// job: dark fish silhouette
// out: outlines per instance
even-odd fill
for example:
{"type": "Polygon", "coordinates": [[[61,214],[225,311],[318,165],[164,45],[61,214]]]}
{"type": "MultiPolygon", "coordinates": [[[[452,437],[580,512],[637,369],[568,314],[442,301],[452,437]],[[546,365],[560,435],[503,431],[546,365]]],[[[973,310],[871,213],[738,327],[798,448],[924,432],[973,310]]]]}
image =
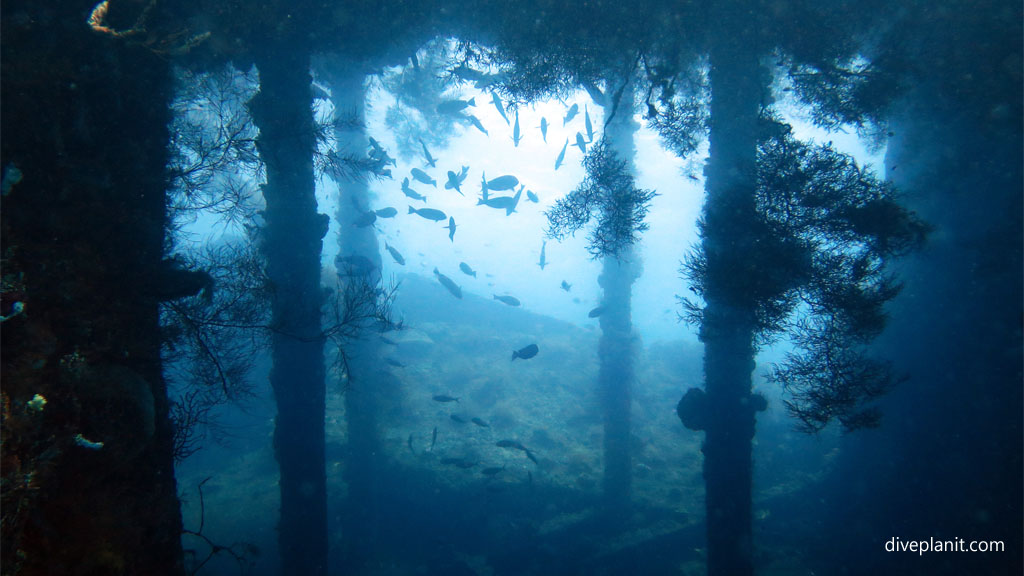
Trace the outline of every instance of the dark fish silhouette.
{"type": "Polygon", "coordinates": [[[556,160],[554,168],[557,171],[563,163],[566,151],[568,144],[568,138],[567,138],[563,147],[556,160]]]}
{"type": "Polygon", "coordinates": [[[500,191],[513,190],[519,183],[518,178],[512,175],[504,175],[485,182],[488,191],[500,191]]]}
{"type": "Polygon", "coordinates": [[[440,273],[436,267],[433,271],[439,282],[454,296],[459,299],[463,298],[461,288],[445,275],[440,273]]]}
{"type": "Polygon", "coordinates": [[[408,214],[416,214],[426,219],[434,221],[442,221],[448,217],[443,211],[430,208],[426,208],[416,209],[409,205],[408,210],[408,214]]]}
{"type": "Polygon", "coordinates": [[[513,137],[514,146],[517,147],[522,138],[521,136],[518,109],[516,113],[514,126],[513,137]]]}
{"type": "Polygon", "coordinates": [[[504,107],[500,98],[496,92],[492,92],[492,101],[494,105],[501,115],[506,122],[507,125],[510,122],[505,111],[504,107]]]}
{"type": "Polygon", "coordinates": [[[576,132],[576,143],[573,145],[578,147],[581,151],[581,153],[586,153],[586,145],[587,143],[580,132],[576,132]]]}
{"type": "Polygon", "coordinates": [[[546,257],[546,241],[542,241],[542,249],[540,254],[540,258],[538,263],[539,267],[543,270],[547,264],[546,257]]]}
{"type": "Polygon", "coordinates": [[[457,114],[467,107],[470,106],[475,106],[475,97],[466,101],[457,99],[444,101],[437,105],[437,112],[444,114],[457,114]]]}
{"type": "Polygon", "coordinates": [[[535,203],[539,203],[539,199],[535,193],[530,190],[527,190],[526,192],[528,200],[533,202],[535,203]]]}
{"type": "Polygon", "coordinates": [[[481,470],[481,474],[489,477],[493,477],[504,470],[505,466],[499,467],[491,467],[485,468],[481,470]]]}
{"type": "Polygon", "coordinates": [[[504,295],[502,296],[494,295],[493,298],[502,302],[510,306],[517,307],[521,305],[520,301],[516,298],[512,296],[504,295]]]}
{"type": "Polygon", "coordinates": [[[595,318],[600,316],[606,310],[602,305],[591,310],[588,314],[588,318],[595,318]]]}
{"type": "Polygon", "coordinates": [[[561,283],[561,287],[564,291],[568,292],[572,289],[571,288],[572,285],[563,280],[561,283]]]}
{"type": "Polygon", "coordinates": [[[544,116],[541,119],[540,129],[542,133],[542,137],[544,142],[546,143],[546,138],[548,126],[548,122],[544,116]]]}
{"type": "Polygon", "coordinates": [[[436,188],[436,181],[423,171],[417,168],[411,169],[411,174],[414,179],[422,183],[426,184],[430,184],[436,188]]]}
{"type": "Polygon", "coordinates": [[[479,119],[469,114],[466,118],[470,121],[473,126],[486,135],[488,135],[488,132],[483,126],[479,119]]]}
{"type": "Polygon", "coordinates": [[[446,395],[435,395],[431,398],[435,401],[443,403],[459,402],[459,398],[446,395]]]}
{"type": "Polygon", "coordinates": [[[401,189],[404,195],[412,199],[417,200],[426,201],[426,197],[418,193],[410,187],[410,183],[409,178],[404,178],[401,189]]]}
{"type": "Polygon", "coordinates": [[[461,181],[458,175],[453,171],[448,170],[447,175],[448,180],[444,185],[444,189],[455,189],[459,194],[464,196],[461,190],[461,181]]]}
{"type": "Polygon", "coordinates": [[[464,424],[468,421],[463,417],[457,414],[452,414],[451,416],[450,414],[450,419],[455,422],[460,424],[464,424]]]}
{"type": "Polygon", "coordinates": [[[368,211],[360,214],[353,220],[353,226],[362,228],[370,226],[374,224],[376,220],[378,215],[373,211],[368,211]]]}
{"type": "Polygon", "coordinates": [[[431,453],[433,450],[436,442],[437,436],[437,428],[436,425],[433,429],[432,434],[430,449],[431,453]]]}
{"type": "Polygon", "coordinates": [[[412,443],[413,439],[413,435],[411,432],[408,437],[407,444],[408,447],[410,451],[414,454],[415,454],[412,443]]]}
{"type": "Polygon", "coordinates": [[[405,260],[403,256],[397,250],[386,243],[385,245],[387,250],[395,261],[397,264],[405,266],[405,260]]]}
{"type": "Polygon", "coordinates": [[[578,113],[578,104],[574,103],[568,110],[566,115],[563,120],[563,127],[574,118],[578,113]]]}
{"type": "Polygon", "coordinates": [[[512,357],[513,362],[516,358],[525,359],[523,360],[532,358],[537,355],[539,349],[536,344],[531,344],[521,349],[513,352],[512,357]]]}
{"type": "Polygon", "coordinates": [[[453,217],[449,217],[449,225],[444,228],[449,229],[449,237],[452,242],[454,241],[454,237],[456,230],[456,226],[455,221],[453,217]]]}
{"type": "Polygon", "coordinates": [[[379,209],[375,211],[376,215],[381,218],[391,218],[397,215],[398,211],[393,207],[384,207],[386,208],[379,209]]]}
{"type": "MultiPolygon", "coordinates": [[[[420,137],[419,141],[421,144],[424,154],[425,158],[427,162],[430,167],[436,167],[436,159],[433,158],[428,149],[424,141],[420,137]]],[[[588,118],[588,125],[589,123],[589,116],[588,118]]]]}
{"type": "Polygon", "coordinates": [[[471,419],[471,422],[477,425],[478,426],[485,428],[489,428],[490,427],[488,423],[479,418],[475,417],[471,419]]]}

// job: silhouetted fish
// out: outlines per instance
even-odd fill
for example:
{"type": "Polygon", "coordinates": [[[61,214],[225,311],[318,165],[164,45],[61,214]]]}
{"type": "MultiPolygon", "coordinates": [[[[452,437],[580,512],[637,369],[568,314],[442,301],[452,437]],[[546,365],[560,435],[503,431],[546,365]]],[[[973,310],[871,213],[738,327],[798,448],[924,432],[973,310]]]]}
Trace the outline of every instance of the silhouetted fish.
{"type": "Polygon", "coordinates": [[[488,135],[488,132],[483,126],[479,119],[469,114],[466,118],[470,121],[473,126],[486,135],[488,135]]]}
{"type": "Polygon", "coordinates": [[[513,352],[512,357],[513,362],[516,358],[525,359],[523,360],[532,358],[537,355],[539,349],[536,344],[531,344],[521,349],[513,352]]]}
{"type": "Polygon", "coordinates": [[[464,195],[461,190],[461,182],[458,175],[453,171],[448,170],[447,175],[448,180],[444,185],[444,189],[455,189],[460,195],[464,195]]]}
{"type": "Polygon", "coordinates": [[[493,298],[502,302],[510,306],[516,307],[521,305],[520,301],[516,298],[512,296],[504,295],[502,296],[494,295],[493,298]]]}
{"type": "Polygon", "coordinates": [[[542,241],[542,247],[538,264],[541,269],[543,270],[547,264],[546,257],[546,241],[542,241]]]}
{"type": "Polygon", "coordinates": [[[432,452],[436,443],[437,436],[437,432],[438,432],[436,425],[433,429],[432,434],[430,449],[431,453],[432,452]]]}
{"type": "Polygon", "coordinates": [[[454,237],[456,230],[456,226],[455,221],[453,217],[449,217],[449,225],[444,228],[449,229],[449,237],[452,242],[454,241],[454,237]]]}
{"type": "Polygon", "coordinates": [[[548,126],[548,122],[544,116],[541,119],[540,129],[542,133],[542,139],[546,144],[546,138],[548,126]]]}
{"type": "Polygon", "coordinates": [[[488,423],[477,417],[472,418],[470,421],[478,426],[485,428],[489,428],[490,427],[488,423]]]}
{"type": "Polygon", "coordinates": [[[427,162],[430,167],[436,167],[436,159],[433,158],[428,149],[424,141],[420,137],[419,141],[421,144],[424,154],[425,158],[427,162]]]}
{"type": "Polygon", "coordinates": [[[373,211],[368,211],[359,214],[353,221],[353,226],[362,228],[363,227],[371,226],[375,222],[377,218],[377,214],[373,211]]]}
{"type": "Polygon", "coordinates": [[[459,266],[461,271],[466,274],[473,277],[477,277],[477,273],[469,265],[464,262],[460,262],[459,266]]]}
{"type": "Polygon", "coordinates": [[[567,283],[564,279],[561,283],[561,287],[564,291],[569,292],[571,289],[571,284],[567,283]]]}
{"type": "Polygon", "coordinates": [[[514,127],[513,136],[514,147],[518,147],[518,145],[521,140],[520,127],[518,109],[516,112],[514,127]]]}
{"type": "Polygon", "coordinates": [[[578,113],[578,104],[574,103],[568,110],[566,115],[563,120],[563,127],[574,118],[578,113]]]}
{"type": "Polygon", "coordinates": [[[586,142],[581,133],[577,131],[576,136],[576,143],[573,145],[580,149],[582,153],[586,153],[586,142]]]}
{"type": "Polygon", "coordinates": [[[500,191],[513,190],[519,183],[518,178],[512,175],[504,175],[485,182],[488,191],[500,191]]]}
{"type": "Polygon", "coordinates": [[[426,208],[416,209],[409,205],[408,210],[408,214],[416,214],[426,219],[434,221],[441,221],[449,217],[442,211],[436,209],[426,208]]]}
{"type": "Polygon", "coordinates": [[[435,401],[443,403],[459,402],[459,398],[455,397],[452,397],[448,395],[435,395],[431,398],[435,401]]]}
{"type": "Polygon", "coordinates": [[[461,288],[445,275],[440,273],[437,268],[434,268],[434,273],[440,283],[455,297],[461,299],[462,297],[462,293],[461,288]]]}
{"type": "Polygon", "coordinates": [[[423,171],[417,168],[412,168],[410,172],[413,178],[418,181],[425,184],[430,184],[436,188],[436,181],[423,171]]]}
{"type": "Polygon", "coordinates": [[[415,200],[420,200],[425,202],[426,200],[425,196],[421,195],[411,188],[409,178],[404,178],[401,189],[404,195],[415,200]]]}
{"type": "Polygon", "coordinates": [[[392,207],[384,207],[386,208],[379,209],[375,211],[376,215],[381,218],[391,218],[397,215],[398,212],[396,208],[392,207]]]}
{"type": "Polygon", "coordinates": [[[491,467],[485,468],[481,470],[481,474],[489,477],[493,477],[504,470],[505,466],[499,467],[491,467]]]}
{"type": "Polygon", "coordinates": [[[392,247],[386,242],[386,249],[390,254],[397,264],[405,266],[405,260],[403,256],[396,249],[392,247]]]}
{"type": "Polygon", "coordinates": [[[415,454],[412,443],[413,439],[413,435],[411,432],[408,437],[407,444],[408,447],[410,451],[414,454],[415,454]]]}
{"type": "Polygon", "coordinates": [[[505,111],[504,107],[500,98],[496,92],[492,92],[492,101],[494,105],[501,115],[506,122],[506,124],[509,124],[509,120],[505,111]]]}
{"type": "Polygon", "coordinates": [[[467,101],[457,99],[444,101],[437,105],[437,112],[444,114],[457,114],[467,107],[470,106],[475,106],[475,97],[467,101]]]}
{"type": "Polygon", "coordinates": [[[464,424],[468,421],[463,417],[457,414],[452,414],[451,416],[450,414],[450,419],[455,422],[460,424],[464,424]]]}
{"type": "Polygon", "coordinates": [[[539,199],[535,193],[530,190],[526,190],[526,192],[528,200],[538,204],[539,200],[539,199]]]}
{"type": "Polygon", "coordinates": [[[556,160],[554,168],[557,171],[563,163],[566,151],[568,144],[568,138],[567,138],[563,147],[556,160]]]}
{"type": "Polygon", "coordinates": [[[595,318],[600,316],[606,310],[602,305],[591,310],[588,314],[588,318],[595,318]]]}

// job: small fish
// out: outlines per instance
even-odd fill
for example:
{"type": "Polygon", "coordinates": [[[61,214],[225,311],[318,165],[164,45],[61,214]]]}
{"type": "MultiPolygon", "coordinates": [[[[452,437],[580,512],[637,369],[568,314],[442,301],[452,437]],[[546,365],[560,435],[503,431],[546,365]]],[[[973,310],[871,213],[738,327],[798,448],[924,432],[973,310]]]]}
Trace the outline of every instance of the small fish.
{"type": "Polygon", "coordinates": [[[476,271],[472,269],[469,265],[464,262],[460,262],[459,266],[461,271],[467,275],[474,277],[478,276],[477,275],[476,271]]]}
{"type": "Polygon", "coordinates": [[[539,199],[535,193],[530,190],[526,190],[526,192],[528,200],[535,203],[539,203],[539,199]]]}
{"type": "Polygon", "coordinates": [[[486,135],[488,135],[488,132],[483,126],[479,119],[472,115],[465,116],[470,122],[473,126],[486,135]]]}
{"type": "Polygon", "coordinates": [[[500,467],[491,467],[485,468],[481,470],[481,474],[489,477],[493,477],[501,472],[505,469],[505,465],[500,467]]]}
{"type": "Polygon", "coordinates": [[[426,208],[416,209],[409,205],[408,210],[408,214],[416,214],[426,219],[434,221],[442,221],[448,217],[444,212],[436,209],[426,208]]]}
{"type": "Polygon", "coordinates": [[[492,208],[506,210],[506,215],[510,215],[514,211],[519,199],[519,192],[514,196],[504,196],[478,200],[477,205],[485,205],[492,208]]]}
{"type": "Polygon", "coordinates": [[[404,368],[406,365],[393,358],[386,358],[385,363],[391,366],[400,368],[404,368]]]}
{"type": "Polygon", "coordinates": [[[442,102],[436,108],[439,113],[452,115],[457,114],[467,107],[470,106],[475,106],[475,97],[468,100],[469,101],[455,99],[442,102]]]}
{"type": "Polygon", "coordinates": [[[512,175],[504,175],[486,182],[487,191],[503,191],[512,190],[520,184],[518,178],[512,175]]]}
{"type": "Polygon", "coordinates": [[[413,435],[414,434],[410,433],[407,440],[407,445],[411,453],[415,454],[412,443],[413,439],[413,435]]]}
{"type": "Polygon", "coordinates": [[[547,264],[546,257],[546,241],[542,241],[542,247],[538,264],[542,271],[547,264]]]}
{"type": "Polygon", "coordinates": [[[501,440],[496,443],[497,447],[514,449],[526,451],[526,447],[519,442],[514,440],[501,440]]]}
{"type": "Polygon", "coordinates": [[[540,129],[542,133],[542,139],[546,144],[546,137],[549,124],[545,117],[541,117],[540,129]]]}
{"type": "Polygon", "coordinates": [[[404,266],[406,262],[404,258],[399,251],[392,247],[386,242],[385,245],[386,249],[390,254],[396,263],[400,265],[404,266]]]}
{"type": "Polygon", "coordinates": [[[441,464],[446,465],[453,465],[459,468],[464,469],[473,468],[477,462],[469,460],[465,458],[452,458],[442,458],[440,461],[441,464]]]}
{"type": "Polygon", "coordinates": [[[518,109],[516,112],[514,125],[513,138],[514,146],[517,147],[522,138],[520,132],[520,127],[518,109]]]}
{"type": "Polygon", "coordinates": [[[593,142],[593,128],[589,114],[588,108],[585,103],[585,127],[587,134],[588,142],[593,142]]]}
{"type": "Polygon", "coordinates": [[[539,349],[536,344],[531,344],[517,351],[513,351],[512,358],[513,362],[516,358],[525,359],[523,360],[532,358],[537,355],[539,349]]]}
{"type": "Polygon", "coordinates": [[[563,127],[574,118],[578,113],[578,104],[574,103],[568,110],[566,115],[563,120],[563,127]]]}
{"type": "MultiPolygon", "coordinates": [[[[435,401],[443,403],[459,402],[459,398],[446,395],[435,395],[431,398],[435,401]]],[[[436,437],[436,430],[435,435],[436,437]]]]}
{"type": "Polygon", "coordinates": [[[452,414],[451,416],[450,414],[450,419],[455,422],[460,424],[464,424],[468,422],[465,418],[457,414],[452,414]]]}
{"type": "Polygon", "coordinates": [[[393,207],[384,207],[386,208],[379,209],[375,211],[376,215],[381,218],[391,218],[397,215],[398,211],[393,207]]]}
{"type": "Polygon", "coordinates": [[[561,287],[564,291],[569,292],[571,289],[571,284],[567,283],[564,279],[561,283],[561,287]]]}
{"type": "Polygon", "coordinates": [[[353,221],[353,226],[357,227],[362,228],[370,226],[374,224],[377,218],[377,214],[373,211],[369,211],[359,214],[353,221]]]}
{"type": "Polygon", "coordinates": [[[412,199],[417,200],[426,201],[426,197],[418,193],[410,187],[410,183],[409,178],[404,178],[402,185],[402,190],[403,194],[412,199]]]}
{"type": "Polygon", "coordinates": [[[437,268],[434,268],[434,274],[442,285],[454,296],[459,299],[462,299],[462,293],[461,288],[445,275],[440,273],[437,268]]]}
{"type": "Polygon", "coordinates": [[[506,122],[506,125],[510,123],[501,100],[496,92],[492,92],[492,101],[494,105],[503,118],[506,122]]]}
{"type": "Polygon", "coordinates": [[[588,314],[588,318],[594,318],[598,317],[604,313],[605,309],[602,305],[591,310],[588,314]]]}
{"type": "Polygon", "coordinates": [[[568,144],[568,138],[567,138],[563,147],[556,160],[554,168],[557,171],[563,163],[566,151],[568,144]]]}
{"type": "MultiPolygon", "coordinates": [[[[485,171],[482,172],[481,193],[482,199],[484,204],[489,198],[489,189],[485,171]]],[[[482,202],[478,202],[478,206],[479,204],[482,202]]]]}
{"type": "Polygon", "coordinates": [[[427,162],[430,167],[436,167],[436,159],[433,158],[428,149],[424,141],[420,137],[419,141],[421,144],[425,158],[427,162]]]}
{"type": "Polygon", "coordinates": [[[586,152],[586,142],[584,138],[580,132],[576,132],[576,143],[573,145],[577,147],[581,150],[581,154],[586,152]]]}
{"type": "Polygon", "coordinates": [[[454,217],[449,217],[449,225],[443,228],[449,229],[449,237],[452,242],[454,241],[454,237],[456,230],[456,226],[455,222],[454,217]]]}
{"type": "Polygon", "coordinates": [[[470,421],[478,426],[485,428],[489,428],[490,427],[488,423],[477,417],[472,418],[470,421]]]}
{"type": "Polygon", "coordinates": [[[517,307],[521,305],[520,301],[516,298],[512,296],[504,295],[502,296],[494,295],[493,298],[502,302],[510,306],[517,307]]]}
{"type": "Polygon", "coordinates": [[[436,181],[423,171],[417,168],[411,168],[411,174],[415,180],[425,184],[430,184],[436,188],[436,181]]]}
{"type": "MultiPolygon", "coordinates": [[[[539,464],[538,460],[535,458],[532,452],[528,450],[524,450],[525,453],[528,459],[529,459],[535,464],[539,464]]],[[[532,475],[531,477],[531,483],[532,481],[532,475]]]]}
{"type": "Polygon", "coordinates": [[[436,426],[433,428],[432,435],[430,449],[431,453],[432,452],[436,443],[437,435],[438,430],[436,426]]]}
{"type": "Polygon", "coordinates": [[[461,190],[461,182],[458,175],[453,171],[448,170],[447,175],[448,180],[444,185],[444,189],[455,189],[459,194],[464,196],[461,190]]]}

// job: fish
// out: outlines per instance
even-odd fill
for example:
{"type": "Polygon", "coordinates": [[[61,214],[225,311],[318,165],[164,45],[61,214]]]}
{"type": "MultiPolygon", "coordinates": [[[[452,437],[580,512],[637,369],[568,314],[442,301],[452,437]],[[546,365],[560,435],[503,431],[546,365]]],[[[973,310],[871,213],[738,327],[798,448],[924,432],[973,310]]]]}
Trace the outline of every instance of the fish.
{"type": "Polygon", "coordinates": [[[485,205],[497,209],[502,209],[506,210],[506,215],[510,214],[514,211],[515,207],[518,202],[519,195],[518,192],[516,196],[504,196],[478,200],[477,205],[485,205]]]}
{"type": "Polygon", "coordinates": [[[458,175],[453,171],[448,170],[447,175],[448,180],[444,185],[444,189],[455,189],[459,194],[464,196],[460,188],[461,182],[458,175]]]}
{"type": "Polygon", "coordinates": [[[577,147],[581,150],[581,154],[586,152],[586,142],[581,133],[577,131],[576,136],[576,143],[573,145],[577,147]]]}
{"type": "Polygon", "coordinates": [[[547,264],[546,257],[546,241],[542,241],[542,247],[538,264],[542,271],[547,264]]]}
{"type": "Polygon", "coordinates": [[[526,447],[519,442],[514,440],[509,440],[501,440],[496,443],[497,447],[514,449],[521,450],[526,450],[526,447]]]}
{"type": "Polygon", "coordinates": [[[412,443],[413,439],[413,435],[414,434],[410,433],[407,440],[407,445],[410,451],[414,454],[415,454],[412,443]]]}
{"type": "Polygon", "coordinates": [[[433,429],[432,434],[430,449],[431,453],[432,452],[436,443],[437,436],[437,432],[438,432],[436,425],[433,429]]]}
{"type": "Polygon", "coordinates": [[[483,126],[479,119],[472,115],[465,116],[470,122],[473,126],[486,135],[489,135],[487,130],[483,126]]]}
{"type": "Polygon", "coordinates": [[[598,317],[604,313],[605,309],[602,305],[591,310],[588,314],[588,318],[594,318],[598,317]]]}
{"type": "Polygon", "coordinates": [[[473,270],[469,265],[464,262],[460,262],[459,266],[461,271],[467,275],[474,277],[478,276],[477,275],[476,271],[473,270]]]}
{"type": "Polygon", "coordinates": [[[414,179],[422,183],[426,184],[430,184],[436,188],[436,181],[423,171],[417,168],[411,168],[411,174],[414,179]]]}
{"type": "Polygon", "coordinates": [[[529,201],[531,201],[535,203],[539,203],[539,199],[535,193],[530,190],[526,190],[527,197],[529,201]]]}
{"type": "Polygon", "coordinates": [[[384,207],[386,208],[379,209],[375,211],[376,215],[381,218],[391,218],[397,215],[397,210],[393,207],[384,207]]]}
{"type": "Polygon", "coordinates": [[[546,144],[546,137],[549,124],[546,118],[542,116],[540,125],[540,129],[542,133],[542,139],[546,144]]]}
{"type": "Polygon", "coordinates": [[[456,226],[455,222],[454,217],[449,217],[449,225],[443,228],[449,229],[449,237],[452,242],[454,241],[454,237],[456,230],[456,226]]]}
{"type": "Polygon", "coordinates": [[[386,242],[385,245],[386,249],[390,254],[396,263],[400,265],[404,266],[406,262],[404,258],[399,251],[392,247],[386,242]]]}
{"type": "Polygon", "coordinates": [[[564,279],[561,283],[561,287],[564,291],[569,292],[571,289],[571,284],[567,283],[564,279]]]}
{"type": "Polygon", "coordinates": [[[373,211],[368,211],[360,214],[353,221],[353,226],[362,228],[370,226],[374,224],[377,218],[377,214],[373,211]]]}
{"type": "Polygon", "coordinates": [[[503,118],[506,122],[506,125],[510,123],[501,100],[496,92],[492,92],[492,101],[494,105],[503,118]]]}
{"type": "Polygon", "coordinates": [[[386,358],[385,363],[391,366],[400,368],[404,368],[406,365],[393,358],[386,358]]]}
{"type": "Polygon", "coordinates": [[[478,81],[483,79],[486,75],[485,73],[474,69],[464,64],[461,64],[450,70],[451,74],[463,80],[470,81],[478,81]]]}
{"type": "Polygon", "coordinates": [[[421,195],[411,188],[409,178],[404,178],[402,185],[402,190],[403,194],[412,199],[417,200],[426,201],[425,196],[421,195]]]}
{"type": "MultiPolygon", "coordinates": [[[[482,198],[483,202],[487,201],[489,197],[489,193],[488,182],[486,178],[485,172],[486,171],[482,172],[481,193],[482,198]]],[[[480,203],[478,201],[478,206],[480,203]]]]}
{"type": "Polygon", "coordinates": [[[503,296],[493,295],[494,299],[502,302],[510,306],[517,307],[521,305],[520,301],[516,298],[512,296],[504,295],[503,296]]]}
{"type": "Polygon", "coordinates": [[[568,110],[566,115],[563,120],[563,127],[574,118],[578,113],[578,104],[574,103],[568,110]]]}
{"type": "Polygon", "coordinates": [[[439,113],[453,115],[457,114],[469,106],[475,106],[475,96],[467,101],[465,100],[454,99],[441,102],[436,108],[439,113]]]}
{"type": "Polygon", "coordinates": [[[567,138],[563,147],[556,160],[554,168],[557,171],[563,163],[566,151],[568,144],[568,138],[567,138]]]}
{"type": "Polygon", "coordinates": [[[588,142],[593,142],[593,128],[589,114],[587,106],[585,104],[585,127],[587,134],[588,142]]]}
{"type": "Polygon", "coordinates": [[[503,191],[512,190],[520,184],[518,178],[512,175],[504,175],[486,182],[487,191],[503,191]]]}
{"type": "MultiPolygon", "coordinates": [[[[538,460],[535,458],[532,452],[528,450],[524,450],[525,453],[528,459],[529,459],[535,464],[539,464],[538,460]]],[[[532,481],[532,475],[531,477],[531,483],[532,481]]]]}
{"type": "Polygon", "coordinates": [[[517,147],[522,138],[521,136],[518,110],[516,111],[515,120],[513,134],[513,138],[514,146],[517,147]]]}
{"type": "Polygon", "coordinates": [[[455,422],[460,424],[464,424],[467,423],[467,420],[461,416],[457,414],[452,414],[451,416],[450,414],[450,419],[455,422]]]}
{"type": "Polygon", "coordinates": [[[419,139],[424,153],[425,158],[427,162],[430,167],[436,167],[436,159],[433,158],[428,149],[425,143],[422,139],[419,139]]]}
{"type": "Polygon", "coordinates": [[[516,358],[525,359],[523,360],[532,358],[537,355],[539,349],[536,344],[531,344],[517,351],[513,351],[512,358],[513,362],[516,358]]]}
{"type": "Polygon", "coordinates": [[[459,299],[462,299],[462,293],[461,288],[445,275],[440,273],[437,268],[434,268],[434,274],[442,285],[454,296],[459,299]]]}
{"type": "MultiPolygon", "coordinates": [[[[443,403],[459,402],[459,398],[446,395],[435,395],[431,398],[435,401],[443,403]]],[[[436,430],[435,435],[436,437],[436,430]]]]}
{"type": "Polygon", "coordinates": [[[408,210],[408,214],[416,214],[426,219],[434,221],[441,221],[449,217],[443,212],[436,209],[426,208],[416,209],[409,205],[408,210]]]}
{"type": "Polygon", "coordinates": [[[491,467],[485,468],[481,470],[481,474],[489,477],[493,477],[504,470],[505,466],[499,467],[491,467]]]}
{"type": "Polygon", "coordinates": [[[472,418],[470,421],[478,426],[485,428],[489,428],[490,427],[488,423],[477,417],[472,418]]]}

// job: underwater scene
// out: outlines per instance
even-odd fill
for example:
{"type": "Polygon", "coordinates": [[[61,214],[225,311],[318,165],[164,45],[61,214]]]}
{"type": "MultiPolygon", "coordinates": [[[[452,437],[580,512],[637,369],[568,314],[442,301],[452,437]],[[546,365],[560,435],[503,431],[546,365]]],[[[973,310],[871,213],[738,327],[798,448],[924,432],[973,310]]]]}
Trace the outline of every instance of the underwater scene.
{"type": "Polygon", "coordinates": [[[1019,2],[961,0],[886,2],[719,0],[685,2],[523,1],[186,2],[178,0],[90,0],[52,5],[15,0],[0,5],[0,253],[0,417],[0,575],[639,575],[1014,575],[1024,573],[1024,77],[1024,12],[1019,2]]]}

